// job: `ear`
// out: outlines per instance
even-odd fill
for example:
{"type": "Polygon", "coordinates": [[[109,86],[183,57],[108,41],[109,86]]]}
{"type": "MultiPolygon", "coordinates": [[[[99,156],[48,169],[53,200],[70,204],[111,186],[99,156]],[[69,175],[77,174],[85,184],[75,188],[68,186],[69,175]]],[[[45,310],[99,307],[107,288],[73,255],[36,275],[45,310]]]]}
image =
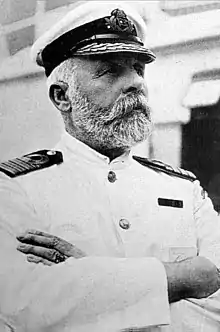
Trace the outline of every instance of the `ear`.
{"type": "Polygon", "coordinates": [[[49,96],[51,100],[56,107],[60,112],[71,112],[71,103],[68,96],[66,92],[67,92],[68,88],[68,84],[60,81],[58,81],[50,86],[49,92],[49,96]]]}

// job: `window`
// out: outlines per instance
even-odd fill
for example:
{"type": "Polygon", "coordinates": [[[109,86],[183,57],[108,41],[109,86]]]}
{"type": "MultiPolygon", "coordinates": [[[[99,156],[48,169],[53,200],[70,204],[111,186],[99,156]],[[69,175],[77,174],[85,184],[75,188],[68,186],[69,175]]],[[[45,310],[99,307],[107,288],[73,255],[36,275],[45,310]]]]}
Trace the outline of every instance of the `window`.
{"type": "Polygon", "coordinates": [[[79,5],[81,1],[82,2],[86,2],[85,1],[73,0],[45,0],[45,11],[47,11],[63,6],[69,5],[75,3],[73,4],[79,5]]]}
{"type": "Polygon", "coordinates": [[[0,3],[0,24],[4,25],[12,23],[32,16],[35,14],[36,6],[36,0],[1,0],[0,3]]]}
{"type": "Polygon", "coordinates": [[[220,2],[216,0],[184,0],[180,1],[172,0],[161,0],[160,3],[160,8],[167,13],[172,16],[183,15],[210,10],[216,9],[220,8],[220,2]]]}
{"type": "MultiPolygon", "coordinates": [[[[45,9],[46,11],[54,9],[58,7],[64,6],[69,4],[72,1],[68,0],[46,0],[45,7],[45,9]]],[[[74,2],[73,0],[72,2],[74,2]]]]}
{"type": "Polygon", "coordinates": [[[34,40],[35,32],[35,27],[32,25],[6,34],[6,38],[10,55],[14,55],[16,53],[20,50],[33,44],[34,40]]]}

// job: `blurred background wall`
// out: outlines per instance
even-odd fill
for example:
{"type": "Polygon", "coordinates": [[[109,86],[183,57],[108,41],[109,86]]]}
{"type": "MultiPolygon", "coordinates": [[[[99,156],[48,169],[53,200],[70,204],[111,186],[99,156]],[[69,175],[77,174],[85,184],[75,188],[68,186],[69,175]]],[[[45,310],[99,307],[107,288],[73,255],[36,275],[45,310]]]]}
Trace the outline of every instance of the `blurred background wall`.
{"type": "MultiPolygon", "coordinates": [[[[146,78],[149,89],[150,102],[152,107],[155,126],[154,131],[149,140],[137,147],[135,153],[155,159],[159,159],[174,166],[181,166],[194,172],[200,179],[204,187],[208,190],[217,210],[220,210],[220,47],[220,1],[159,0],[128,2],[139,10],[147,23],[148,33],[146,44],[157,54],[157,60],[148,66],[146,78]]],[[[49,101],[45,84],[44,72],[31,62],[29,55],[30,48],[34,40],[71,9],[78,5],[83,1],[59,0],[0,0],[0,161],[42,148],[50,148],[59,140],[62,126],[59,114],[49,101]]]]}

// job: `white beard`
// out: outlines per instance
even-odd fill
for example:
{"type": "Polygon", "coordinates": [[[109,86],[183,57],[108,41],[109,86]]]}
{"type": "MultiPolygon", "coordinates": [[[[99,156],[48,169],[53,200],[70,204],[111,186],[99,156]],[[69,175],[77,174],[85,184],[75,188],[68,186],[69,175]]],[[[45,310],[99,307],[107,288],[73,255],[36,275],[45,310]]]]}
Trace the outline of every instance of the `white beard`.
{"type": "Polygon", "coordinates": [[[76,137],[85,143],[98,151],[107,150],[111,150],[119,148],[125,149],[129,149],[141,142],[143,142],[149,135],[152,129],[150,108],[147,104],[147,98],[140,92],[134,92],[117,99],[112,108],[99,108],[91,102],[87,96],[83,96],[79,89],[74,88],[69,93],[72,106],[72,122],[77,132],[77,135],[82,137],[76,137]]]}

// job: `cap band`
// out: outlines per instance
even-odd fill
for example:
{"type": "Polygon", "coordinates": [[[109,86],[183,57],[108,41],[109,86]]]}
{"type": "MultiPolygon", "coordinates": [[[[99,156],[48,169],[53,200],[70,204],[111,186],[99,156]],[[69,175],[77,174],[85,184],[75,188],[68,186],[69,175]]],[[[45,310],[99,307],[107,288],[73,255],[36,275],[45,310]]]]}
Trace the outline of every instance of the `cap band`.
{"type": "Polygon", "coordinates": [[[112,43],[122,41],[120,42],[129,43],[133,42],[135,43],[143,46],[144,45],[140,38],[132,35],[126,36],[128,35],[124,36],[123,34],[102,34],[98,35],[95,35],[89,38],[83,40],[78,43],[69,50],[72,52],[73,52],[80,48],[92,43],[96,42],[99,43],[107,42],[111,41],[112,43]]]}

